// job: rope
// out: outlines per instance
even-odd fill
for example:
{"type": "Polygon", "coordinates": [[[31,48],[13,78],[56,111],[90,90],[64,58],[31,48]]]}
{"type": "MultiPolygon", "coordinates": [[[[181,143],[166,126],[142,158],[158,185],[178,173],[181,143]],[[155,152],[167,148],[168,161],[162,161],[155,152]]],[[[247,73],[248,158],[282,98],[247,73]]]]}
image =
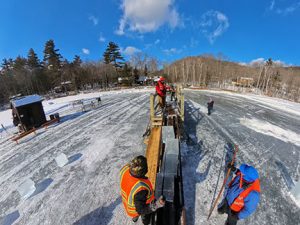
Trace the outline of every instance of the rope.
{"type": "MultiPolygon", "coordinates": [[[[209,220],[210,217],[218,202],[224,189],[228,179],[230,175],[231,169],[230,167],[228,170],[222,186],[220,191],[213,206],[210,210],[207,220],[209,220]]],[[[234,145],[234,150],[235,148],[234,154],[232,160],[230,164],[233,166],[236,158],[236,155],[238,151],[238,146],[236,145],[234,145]]]]}

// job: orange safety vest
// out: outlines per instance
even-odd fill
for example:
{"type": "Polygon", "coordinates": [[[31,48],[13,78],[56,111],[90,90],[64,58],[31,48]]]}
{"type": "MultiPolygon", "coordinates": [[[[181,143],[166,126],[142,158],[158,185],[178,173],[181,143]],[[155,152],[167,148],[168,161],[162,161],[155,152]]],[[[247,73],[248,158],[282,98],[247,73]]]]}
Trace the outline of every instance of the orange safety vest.
{"type": "MultiPolygon", "coordinates": [[[[260,193],[260,183],[259,179],[257,179],[252,183],[251,183],[249,187],[248,187],[242,192],[240,194],[234,201],[231,205],[230,207],[232,211],[239,212],[244,208],[244,200],[252,191],[256,191],[260,193]]],[[[240,189],[242,186],[242,174],[240,173],[238,173],[237,176],[240,176],[240,189]]],[[[234,180],[235,178],[230,182],[229,186],[231,186],[231,184],[234,180]]]]}
{"type": "Polygon", "coordinates": [[[135,194],[142,190],[147,190],[148,192],[146,204],[150,204],[155,198],[154,193],[151,182],[147,179],[133,177],[130,173],[128,164],[121,169],[120,174],[121,193],[122,199],[123,204],[128,216],[133,217],[139,216],[138,212],[137,214],[136,208],[134,202],[134,198],[135,194]]]}

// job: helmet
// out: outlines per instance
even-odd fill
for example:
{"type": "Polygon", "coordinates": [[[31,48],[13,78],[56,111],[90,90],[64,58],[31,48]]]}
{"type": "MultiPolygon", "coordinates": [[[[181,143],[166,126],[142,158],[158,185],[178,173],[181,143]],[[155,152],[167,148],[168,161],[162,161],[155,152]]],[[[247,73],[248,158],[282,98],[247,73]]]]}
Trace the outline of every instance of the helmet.
{"type": "Polygon", "coordinates": [[[147,160],[144,156],[141,155],[136,157],[129,163],[130,172],[133,176],[142,177],[146,175],[148,171],[147,160]]]}
{"type": "Polygon", "coordinates": [[[240,172],[242,173],[243,177],[244,180],[248,182],[252,182],[259,178],[259,175],[256,169],[253,167],[246,164],[242,164],[240,167],[240,172]]]}
{"type": "Polygon", "coordinates": [[[165,81],[165,78],[161,76],[159,79],[159,81],[165,81]]]}

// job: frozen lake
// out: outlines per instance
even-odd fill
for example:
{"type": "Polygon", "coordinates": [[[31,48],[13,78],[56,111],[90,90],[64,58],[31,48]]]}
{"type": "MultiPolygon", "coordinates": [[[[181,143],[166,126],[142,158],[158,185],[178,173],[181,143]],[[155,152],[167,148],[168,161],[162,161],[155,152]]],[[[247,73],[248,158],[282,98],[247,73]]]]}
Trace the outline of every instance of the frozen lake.
{"type": "MultiPolygon", "coordinates": [[[[124,213],[119,192],[119,169],[137,154],[144,154],[145,150],[142,136],[148,123],[149,113],[149,91],[114,93],[102,96],[102,105],[93,111],[73,113],[63,116],[60,124],[39,130],[37,136],[31,136],[22,140],[19,145],[4,139],[0,139],[0,224],[37,225],[59,225],[63,224],[88,225],[133,224],[124,213]],[[28,179],[35,181],[35,191],[29,198],[23,199],[18,192],[18,186],[28,179]],[[69,162],[64,167],[58,167],[54,159],[62,153],[67,156],[69,162]]],[[[225,217],[213,213],[210,221],[206,220],[211,203],[223,180],[225,161],[229,158],[227,143],[232,142],[239,145],[238,164],[244,162],[254,165],[259,171],[261,178],[262,196],[258,211],[248,219],[238,223],[242,225],[260,225],[264,224],[283,225],[294,225],[300,222],[300,210],[290,196],[290,191],[300,174],[300,149],[299,144],[300,120],[296,110],[299,104],[280,101],[275,104],[266,97],[266,105],[261,97],[256,101],[247,96],[201,91],[186,91],[185,93],[186,99],[186,118],[185,122],[186,140],[182,142],[184,183],[188,225],[218,225],[224,223],[225,217]],[[206,115],[206,103],[210,96],[215,100],[215,107],[211,116],[206,115]]],[[[55,108],[55,104],[63,104],[58,99],[51,107],[55,108]]]]}

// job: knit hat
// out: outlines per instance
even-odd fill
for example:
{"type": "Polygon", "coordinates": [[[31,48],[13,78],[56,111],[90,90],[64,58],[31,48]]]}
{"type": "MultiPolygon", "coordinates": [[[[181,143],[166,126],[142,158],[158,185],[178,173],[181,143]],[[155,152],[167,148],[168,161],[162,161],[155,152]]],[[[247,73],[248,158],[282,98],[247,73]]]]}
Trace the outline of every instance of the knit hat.
{"type": "Polygon", "coordinates": [[[130,171],[130,172],[133,176],[142,177],[146,175],[148,171],[147,160],[144,156],[141,155],[136,157],[129,163],[130,171]]]}

